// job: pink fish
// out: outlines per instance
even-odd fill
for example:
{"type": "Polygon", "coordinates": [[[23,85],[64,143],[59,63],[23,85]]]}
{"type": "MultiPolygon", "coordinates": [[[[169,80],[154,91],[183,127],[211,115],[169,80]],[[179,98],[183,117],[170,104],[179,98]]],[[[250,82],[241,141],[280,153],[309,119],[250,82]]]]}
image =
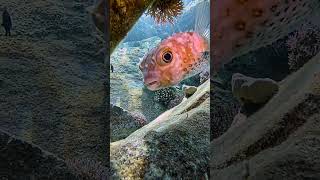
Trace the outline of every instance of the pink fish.
{"type": "Polygon", "coordinates": [[[161,42],[157,47],[146,54],[146,55],[140,63],[139,67],[143,74],[145,86],[152,91],[176,85],[184,79],[201,72],[204,69],[209,67],[209,58],[208,54],[209,50],[209,43],[208,39],[209,31],[209,1],[205,1],[199,10],[203,15],[207,14],[206,18],[198,18],[197,20],[196,31],[192,32],[183,32],[174,34],[161,42]]]}
{"type": "Polygon", "coordinates": [[[234,58],[242,55],[251,51],[270,44],[279,39],[284,37],[293,31],[310,18],[320,11],[320,0],[213,0],[211,3],[211,19],[209,20],[209,15],[201,15],[206,14],[208,7],[210,7],[209,1],[204,0],[198,11],[196,19],[197,21],[195,32],[189,33],[178,33],[164,40],[153,50],[148,53],[140,64],[140,68],[143,73],[145,85],[151,90],[155,90],[175,85],[184,79],[199,72],[199,70],[203,70],[203,66],[209,66],[209,63],[205,65],[203,58],[204,52],[209,51],[208,35],[203,35],[208,24],[206,20],[211,21],[212,35],[210,39],[211,49],[210,48],[211,64],[215,72],[219,71],[223,65],[229,62],[234,58]]]}
{"type": "Polygon", "coordinates": [[[156,90],[162,88],[169,87],[177,84],[183,79],[190,77],[190,74],[193,70],[195,73],[202,63],[208,64],[208,59],[204,58],[205,52],[209,51],[209,48],[207,40],[196,32],[185,32],[181,33],[178,33],[171,36],[165,40],[161,42],[159,46],[148,53],[140,64],[139,67],[143,73],[144,79],[144,83],[148,89],[152,90],[156,90]]]}

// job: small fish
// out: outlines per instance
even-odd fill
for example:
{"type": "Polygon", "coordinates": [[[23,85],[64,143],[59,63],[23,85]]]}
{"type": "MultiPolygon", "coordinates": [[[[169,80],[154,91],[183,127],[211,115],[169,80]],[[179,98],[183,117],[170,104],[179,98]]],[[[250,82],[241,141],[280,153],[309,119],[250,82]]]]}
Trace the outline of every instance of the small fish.
{"type": "Polygon", "coordinates": [[[143,73],[144,83],[147,88],[152,91],[176,85],[183,80],[204,71],[204,69],[209,69],[209,41],[210,9],[210,4],[208,0],[205,0],[198,5],[196,15],[195,31],[191,32],[182,32],[174,34],[161,42],[158,46],[147,53],[138,66],[143,73]]]}

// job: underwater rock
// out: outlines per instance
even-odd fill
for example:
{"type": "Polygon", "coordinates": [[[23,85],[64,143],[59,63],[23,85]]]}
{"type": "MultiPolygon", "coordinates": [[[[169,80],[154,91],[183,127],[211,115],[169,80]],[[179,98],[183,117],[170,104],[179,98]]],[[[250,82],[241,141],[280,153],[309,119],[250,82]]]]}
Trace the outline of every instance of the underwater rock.
{"type": "Polygon", "coordinates": [[[208,71],[204,71],[199,74],[200,78],[200,82],[201,84],[208,80],[210,77],[210,72],[208,71]]]}
{"type": "Polygon", "coordinates": [[[239,124],[243,122],[247,119],[247,116],[245,114],[239,113],[235,115],[232,123],[231,126],[233,126],[237,124],[239,124]]]}
{"type": "Polygon", "coordinates": [[[102,33],[106,32],[105,31],[105,21],[107,21],[105,17],[106,16],[105,12],[106,12],[105,8],[106,2],[105,0],[99,0],[97,3],[92,6],[87,7],[86,10],[88,11],[92,18],[94,24],[98,30],[102,33]]]}
{"type": "Polygon", "coordinates": [[[185,99],[183,95],[178,95],[180,96],[177,96],[172,100],[168,103],[167,108],[170,109],[178,105],[185,99]]]}
{"type": "Polygon", "coordinates": [[[319,132],[320,126],[320,96],[313,93],[312,89],[315,75],[320,72],[320,53],[296,72],[290,75],[280,83],[279,91],[264,107],[240,124],[230,127],[228,131],[218,138],[212,141],[210,147],[211,160],[210,165],[210,178],[223,180],[228,179],[249,179],[247,180],[259,179],[263,180],[268,179],[317,179],[320,175],[320,136],[319,132]]]}
{"type": "Polygon", "coordinates": [[[231,85],[232,75],[236,73],[240,73],[250,77],[265,77],[269,78],[278,82],[282,80],[286,77],[291,73],[289,69],[288,60],[288,52],[286,44],[288,37],[279,40],[268,46],[260,48],[247,54],[241,56],[234,59],[229,63],[224,65],[224,68],[219,71],[218,76],[221,80],[221,83],[224,88],[231,90],[231,85]]]}
{"type": "Polygon", "coordinates": [[[193,86],[190,86],[184,85],[183,88],[184,93],[186,98],[188,98],[194,94],[197,90],[197,87],[193,86]]]}
{"type": "Polygon", "coordinates": [[[318,72],[314,74],[312,83],[310,89],[311,89],[311,93],[315,95],[320,95],[320,72],[318,72]]]}
{"type": "Polygon", "coordinates": [[[76,175],[77,179],[82,180],[107,180],[108,176],[109,178],[109,173],[108,169],[101,164],[101,162],[97,162],[91,159],[85,158],[81,159],[76,159],[66,160],[68,167],[72,173],[76,175]]]}
{"type": "Polygon", "coordinates": [[[0,77],[2,81],[0,91],[0,128],[5,129],[14,135],[22,138],[39,146],[43,149],[63,158],[89,158],[109,164],[106,155],[109,143],[108,138],[108,124],[105,113],[106,105],[106,89],[105,82],[107,82],[106,71],[103,58],[95,55],[99,48],[96,40],[93,36],[95,33],[89,20],[88,15],[84,8],[91,5],[92,1],[81,1],[83,9],[78,6],[79,1],[48,0],[28,0],[23,3],[19,0],[1,1],[1,7],[5,6],[12,12],[13,28],[11,39],[0,35],[0,77]]]}
{"type": "Polygon", "coordinates": [[[250,103],[257,104],[263,104],[267,102],[278,90],[278,86],[277,82],[273,81],[272,79],[266,78],[254,78],[243,75],[239,73],[235,73],[232,77],[232,89],[233,95],[239,99],[242,102],[246,104],[247,103],[252,104],[250,103]]]}
{"type": "Polygon", "coordinates": [[[26,142],[15,137],[1,130],[0,131],[0,170],[2,179],[66,179],[75,180],[79,178],[76,175],[72,173],[65,162],[54,155],[43,150],[37,146],[26,142]]]}
{"type": "Polygon", "coordinates": [[[211,119],[210,122],[210,139],[214,139],[217,138],[227,131],[228,129],[231,125],[233,121],[235,116],[239,111],[240,107],[240,103],[238,102],[236,98],[234,98],[231,91],[229,90],[224,89],[217,84],[211,83],[211,87],[210,112],[211,119]]]}
{"type": "Polygon", "coordinates": [[[320,53],[320,27],[315,25],[311,23],[309,23],[302,26],[296,31],[290,35],[287,41],[286,46],[287,44],[289,54],[288,55],[289,62],[288,63],[291,71],[295,71],[303,66],[306,62],[308,60],[315,56],[319,51],[320,53]]]}
{"type": "Polygon", "coordinates": [[[127,111],[119,107],[112,105],[111,104],[110,110],[111,114],[110,115],[110,126],[111,134],[110,141],[112,142],[120,140],[125,138],[138,129],[142,127],[148,123],[147,119],[142,115],[135,112],[133,113],[127,111]]]}
{"type": "Polygon", "coordinates": [[[210,112],[209,101],[210,82],[208,81],[199,87],[197,91],[194,95],[187,99],[177,106],[163,113],[156,119],[140,129],[136,131],[126,138],[122,140],[111,143],[111,164],[113,177],[132,179],[159,179],[196,178],[207,177],[208,160],[208,156],[210,112]]]}

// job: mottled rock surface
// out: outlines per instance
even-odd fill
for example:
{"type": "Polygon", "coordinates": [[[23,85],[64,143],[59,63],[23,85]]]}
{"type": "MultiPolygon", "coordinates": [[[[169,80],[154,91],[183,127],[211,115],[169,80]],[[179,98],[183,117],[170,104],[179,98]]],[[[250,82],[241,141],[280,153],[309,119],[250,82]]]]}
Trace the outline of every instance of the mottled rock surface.
{"type": "Polygon", "coordinates": [[[210,82],[208,81],[200,86],[195,94],[177,106],[163,113],[156,119],[147,125],[136,131],[124,140],[118,141],[111,143],[111,165],[114,179],[126,177],[128,179],[154,179],[158,178],[163,179],[175,179],[179,178],[188,179],[205,177],[207,175],[208,161],[208,152],[210,124],[209,95],[210,82]]]}
{"type": "Polygon", "coordinates": [[[240,103],[238,102],[236,98],[234,98],[232,93],[231,90],[226,89],[221,87],[220,88],[218,84],[211,83],[211,90],[210,95],[211,93],[210,106],[210,114],[211,118],[210,123],[210,139],[214,139],[220,136],[225,132],[226,132],[231,125],[233,121],[234,117],[239,111],[240,107],[240,103]]]}
{"type": "Polygon", "coordinates": [[[320,96],[313,91],[314,87],[320,85],[315,83],[317,75],[320,71],[320,54],[319,54],[307,63],[304,67],[281,82],[279,91],[263,108],[243,122],[233,126],[224,134],[211,142],[211,147],[210,152],[211,156],[210,165],[210,174],[211,179],[277,179],[316,179],[320,177],[320,138],[319,134],[320,122],[320,96]]]}
{"type": "Polygon", "coordinates": [[[74,180],[79,179],[73,174],[72,174],[66,163],[64,161],[32,144],[30,144],[11,135],[1,130],[0,131],[0,178],[3,179],[67,179],[74,180]]]}
{"type": "Polygon", "coordinates": [[[237,124],[244,123],[242,122],[246,121],[247,117],[245,114],[239,112],[239,113],[234,116],[231,126],[233,126],[237,124]]]}
{"type": "MultiPolygon", "coordinates": [[[[108,124],[105,113],[105,99],[106,91],[104,83],[106,82],[105,69],[102,57],[95,55],[99,48],[98,43],[95,39],[93,28],[85,8],[93,4],[91,0],[78,1],[46,0],[13,0],[1,2],[1,7],[6,6],[12,15],[13,29],[11,38],[0,35],[0,128],[37,145],[45,150],[55,154],[59,157],[67,159],[76,157],[91,158],[103,162],[107,162],[106,150],[109,144],[108,137],[108,124]]],[[[1,35],[3,28],[0,28],[1,35]]]]}
{"type": "Polygon", "coordinates": [[[110,137],[110,141],[112,142],[123,139],[130,135],[132,133],[148,123],[147,119],[141,114],[129,112],[119,107],[111,105],[110,110],[110,128],[111,132],[110,137]]]}

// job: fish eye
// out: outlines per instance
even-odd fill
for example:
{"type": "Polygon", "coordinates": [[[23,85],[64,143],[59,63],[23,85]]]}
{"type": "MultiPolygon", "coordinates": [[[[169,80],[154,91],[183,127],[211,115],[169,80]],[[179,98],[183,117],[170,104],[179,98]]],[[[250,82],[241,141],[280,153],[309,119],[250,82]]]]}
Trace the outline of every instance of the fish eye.
{"type": "Polygon", "coordinates": [[[163,53],[162,60],[166,63],[170,63],[172,61],[173,57],[172,53],[169,51],[167,51],[163,53]]]}

